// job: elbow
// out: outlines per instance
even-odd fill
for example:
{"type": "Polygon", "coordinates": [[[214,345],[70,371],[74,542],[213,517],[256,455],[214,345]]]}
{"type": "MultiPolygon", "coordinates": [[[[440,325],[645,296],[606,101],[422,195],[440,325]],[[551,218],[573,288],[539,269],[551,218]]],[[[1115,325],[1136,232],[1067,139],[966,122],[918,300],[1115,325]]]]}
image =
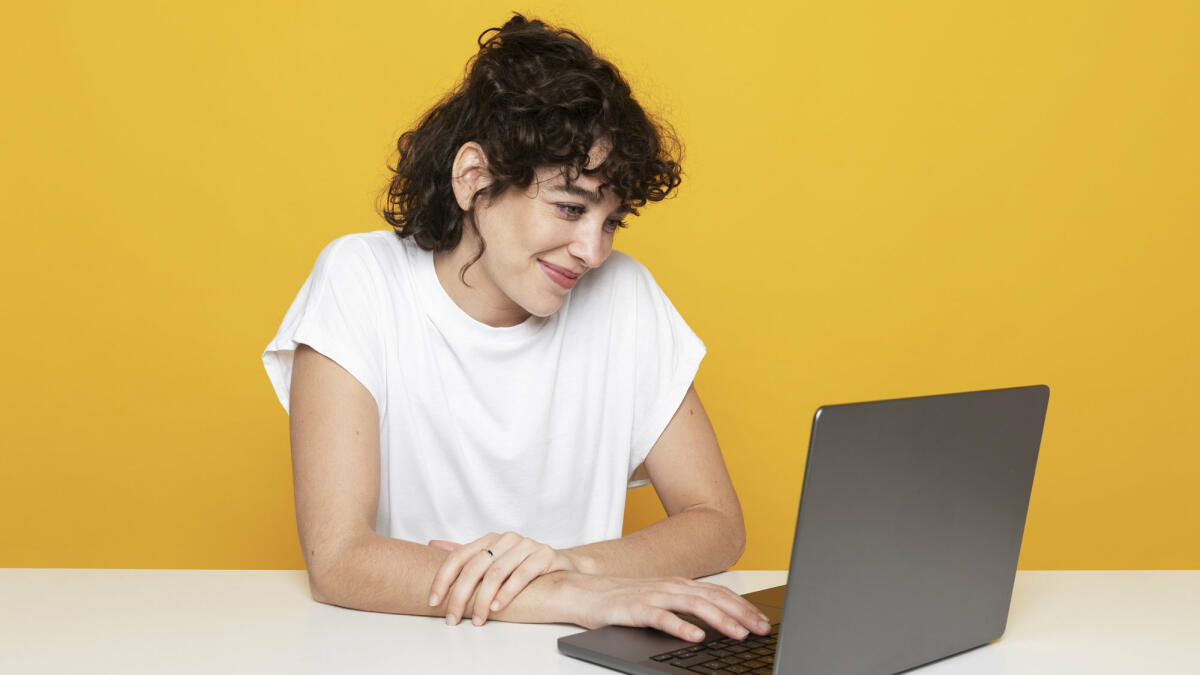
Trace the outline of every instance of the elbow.
{"type": "Polygon", "coordinates": [[[334,595],[331,591],[332,581],[328,572],[318,573],[310,568],[307,572],[309,585],[310,594],[313,600],[319,603],[326,604],[336,604],[333,600],[334,595]]]}
{"type": "Polygon", "coordinates": [[[732,508],[725,508],[718,510],[725,522],[724,523],[726,535],[723,539],[727,544],[722,551],[723,555],[721,560],[722,566],[721,571],[728,570],[740,560],[746,548],[747,536],[743,514],[739,504],[735,502],[732,508]]]}
{"type": "Polygon", "coordinates": [[[333,604],[329,599],[329,597],[318,583],[311,573],[309,575],[309,584],[310,594],[313,600],[316,602],[324,604],[333,604]]]}
{"type": "Polygon", "coordinates": [[[353,572],[358,550],[362,543],[362,539],[358,537],[350,537],[343,540],[304,550],[310,593],[314,601],[325,604],[344,606],[345,590],[348,586],[348,578],[353,572]]]}
{"type": "Polygon", "coordinates": [[[342,591],[346,586],[346,578],[349,572],[348,566],[354,557],[351,553],[352,545],[344,545],[333,549],[334,554],[318,560],[314,555],[306,556],[306,566],[310,593],[314,601],[325,604],[342,606],[343,595],[342,591]]]}
{"type": "Polygon", "coordinates": [[[731,530],[731,534],[729,538],[731,551],[729,560],[724,569],[729,569],[740,560],[746,549],[747,537],[744,521],[740,510],[730,516],[731,530]]]}
{"type": "Polygon", "coordinates": [[[354,602],[353,593],[349,590],[355,587],[353,557],[344,554],[325,565],[308,565],[308,576],[310,593],[314,601],[324,604],[345,607],[352,607],[354,602]]]}
{"type": "Polygon", "coordinates": [[[710,507],[707,509],[712,519],[708,522],[713,531],[722,533],[716,539],[716,546],[710,550],[709,564],[714,565],[718,568],[705,571],[702,576],[723,572],[729,569],[741,559],[746,547],[746,532],[743,518],[740,508],[725,510],[710,507]]]}

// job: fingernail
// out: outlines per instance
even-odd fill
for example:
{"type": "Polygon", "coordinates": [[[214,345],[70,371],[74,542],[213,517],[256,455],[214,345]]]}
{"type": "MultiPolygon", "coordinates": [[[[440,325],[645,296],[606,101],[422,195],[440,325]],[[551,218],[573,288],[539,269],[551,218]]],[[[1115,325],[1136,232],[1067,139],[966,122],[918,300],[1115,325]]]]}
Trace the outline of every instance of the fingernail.
{"type": "Polygon", "coordinates": [[[739,639],[744,639],[748,636],[749,632],[746,628],[739,626],[736,632],[739,639]]]}
{"type": "Polygon", "coordinates": [[[493,611],[498,611],[500,607],[500,602],[497,600],[491,604],[490,609],[493,611]]]}
{"type": "Polygon", "coordinates": [[[768,617],[764,614],[760,613],[759,617],[761,622],[769,622],[768,617]]]}
{"type": "Polygon", "coordinates": [[[702,640],[705,636],[704,632],[698,629],[695,629],[690,632],[692,639],[697,640],[702,640]]]}
{"type": "Polygon", "coordinates": [[[770,632],[771,627],[768,621],[765,620],[759,623],[759,630],[763,632],[770,632]]]}
{"type": "Polygon", "coordinates": [[[472,617],[472,621],[473,625],[478,626],[482,626],[483,622],[481,618],[477,616],[473,616],[475,617],[472,617]]]}
{"type": "Polygon", "coordinates": [[[455,625],[457,618],[452,614],[448,614],[446,617],[446,621],[447,625],[455,625]]]}
{"type": "Polygon", "coordinates": [[[439,603],[437,601],[438,599],[436,594],[432,594],[429,599],[429,605],[431,606],[435,606],[439,603]]]}

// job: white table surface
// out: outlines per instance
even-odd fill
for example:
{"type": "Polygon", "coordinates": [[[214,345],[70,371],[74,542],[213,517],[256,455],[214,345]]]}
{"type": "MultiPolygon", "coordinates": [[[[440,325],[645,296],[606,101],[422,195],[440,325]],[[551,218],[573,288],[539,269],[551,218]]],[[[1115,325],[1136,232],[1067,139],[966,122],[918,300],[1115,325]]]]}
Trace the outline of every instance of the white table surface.
{"type": "MultiPolygon", "coordinates": [[[[468,622],[450,628],[441,619],[356,611],[317,603],[310,598],[304,571],[0,569],[0,673],[18,675],[48,673],[389,673],[423,672],[498,675],[509,673],[566,673],[599,675],[614,672],[558,654],[556,638],[580,630],[576,626],[492,623],[477,628],[468,622]]],[[[995,643],[916,670],[920,675],[1109,673],[1200,674],[1200,571],[1041,571],[1018,572],[1006,634],[995,643]]],[[[742,593],[785,583],[786,572],[733,571],[707,578],[742,593]]]]}

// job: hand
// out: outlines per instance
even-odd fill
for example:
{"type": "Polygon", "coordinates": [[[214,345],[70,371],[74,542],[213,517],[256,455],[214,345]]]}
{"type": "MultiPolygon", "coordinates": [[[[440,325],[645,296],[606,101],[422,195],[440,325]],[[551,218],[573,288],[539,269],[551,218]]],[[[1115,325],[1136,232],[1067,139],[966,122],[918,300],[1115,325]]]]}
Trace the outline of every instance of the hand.
{"type": "Polygon", "coordinates": [[[571,621],[588,629],[609,625],[640,626],[656,628],[681,639],[697,642],[705,638],[701,629],[677,616],[674,612],[685,612],[702,620],[729,637],[742,640],[751,631],[763,635],[769,634],[770,626],[766,616],[741,596],[722,586],[679,577],[659,578],[625,578],[596,575],[570,574],[564,578],[565,606],[573,608],[571,621]]]}
{"type": "Polygon", "coordinates": [[[474,625],[482,625],[487,619],[490,612],[501,610],[536,577],[555,571],[578,571],[573,560],[564,553],[544,544],[512,532],[501,535],[492,532],[466,545],[440,540],[431,540],[428,546],[450,551],[450,555],[435,574],[431,589],[430,606],[437,606],[442,598],[446,598],[446,622],[452,626],[467,616],[472,616],[474,625]]]}

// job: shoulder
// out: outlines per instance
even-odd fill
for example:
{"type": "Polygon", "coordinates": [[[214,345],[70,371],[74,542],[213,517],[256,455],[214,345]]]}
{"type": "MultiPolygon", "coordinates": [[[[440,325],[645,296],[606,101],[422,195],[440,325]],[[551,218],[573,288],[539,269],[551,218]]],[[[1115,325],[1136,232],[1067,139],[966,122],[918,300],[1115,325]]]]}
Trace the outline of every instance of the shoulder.
{"type": "Polygon", "coordinates": [[[598,267],[587,272],[571,292],[570,304],[578,308],[575,313],[597,311],[604,313],[610,312],[614,304],[621,304],[636,292],[636,279],[641,264],[631,256],[620,251],[613,250],[605,261],[598,267]]]}
{"type": "Polygon", "coordinates": [[[610,267],[620,273],[628,275],[639,274],[648,272],[647,268],[639,261],[631,255],[622,251],[617,250],[613,250],[609,257],[601,268],[610,267]]]}
{"type": "Polygon", "coordinates": [[[656,306],[662,302],[663,292],[646,266],[630,254],[614,250],[601,266],[588,272],[572,292],[571,304],[575,308],[571,313],[577,316],[601,316],[605,322],[620,321],[636,322],[644,311],[637,308],[656,306]]]}
{"type": "Polygon", "coordinates": [[[398,237],[391,231],[381,230],[346,234],[338,237],[325,245],[318,257],[319,260],[335,260],[346,263],[356,262],[363,263],[380,263],[399,252],[404,248],[398,237]]]}
{"type": "Polygon", "coordinates": [[[355,283],[377,287],[393,287],[405,285],[403,280],[408,279],[420,255],[431,255],[421,250],[410,240],[401,240],[392,229],[344,234],[325,245],[318,256],[314,269],[320,275],[344,280],[349,283],[355,283]]]}
{"type": "Polygon", "coordinates": [[[639,261],[631,255],[621,251],[613,250],[603,264],[598,268],[587,274],[592,277],[590,285],[595,288],[594,292],[603,293],[603,288],[610,292],[633,292],[648,279],[653,279],[648,269],[639,261]]]}

